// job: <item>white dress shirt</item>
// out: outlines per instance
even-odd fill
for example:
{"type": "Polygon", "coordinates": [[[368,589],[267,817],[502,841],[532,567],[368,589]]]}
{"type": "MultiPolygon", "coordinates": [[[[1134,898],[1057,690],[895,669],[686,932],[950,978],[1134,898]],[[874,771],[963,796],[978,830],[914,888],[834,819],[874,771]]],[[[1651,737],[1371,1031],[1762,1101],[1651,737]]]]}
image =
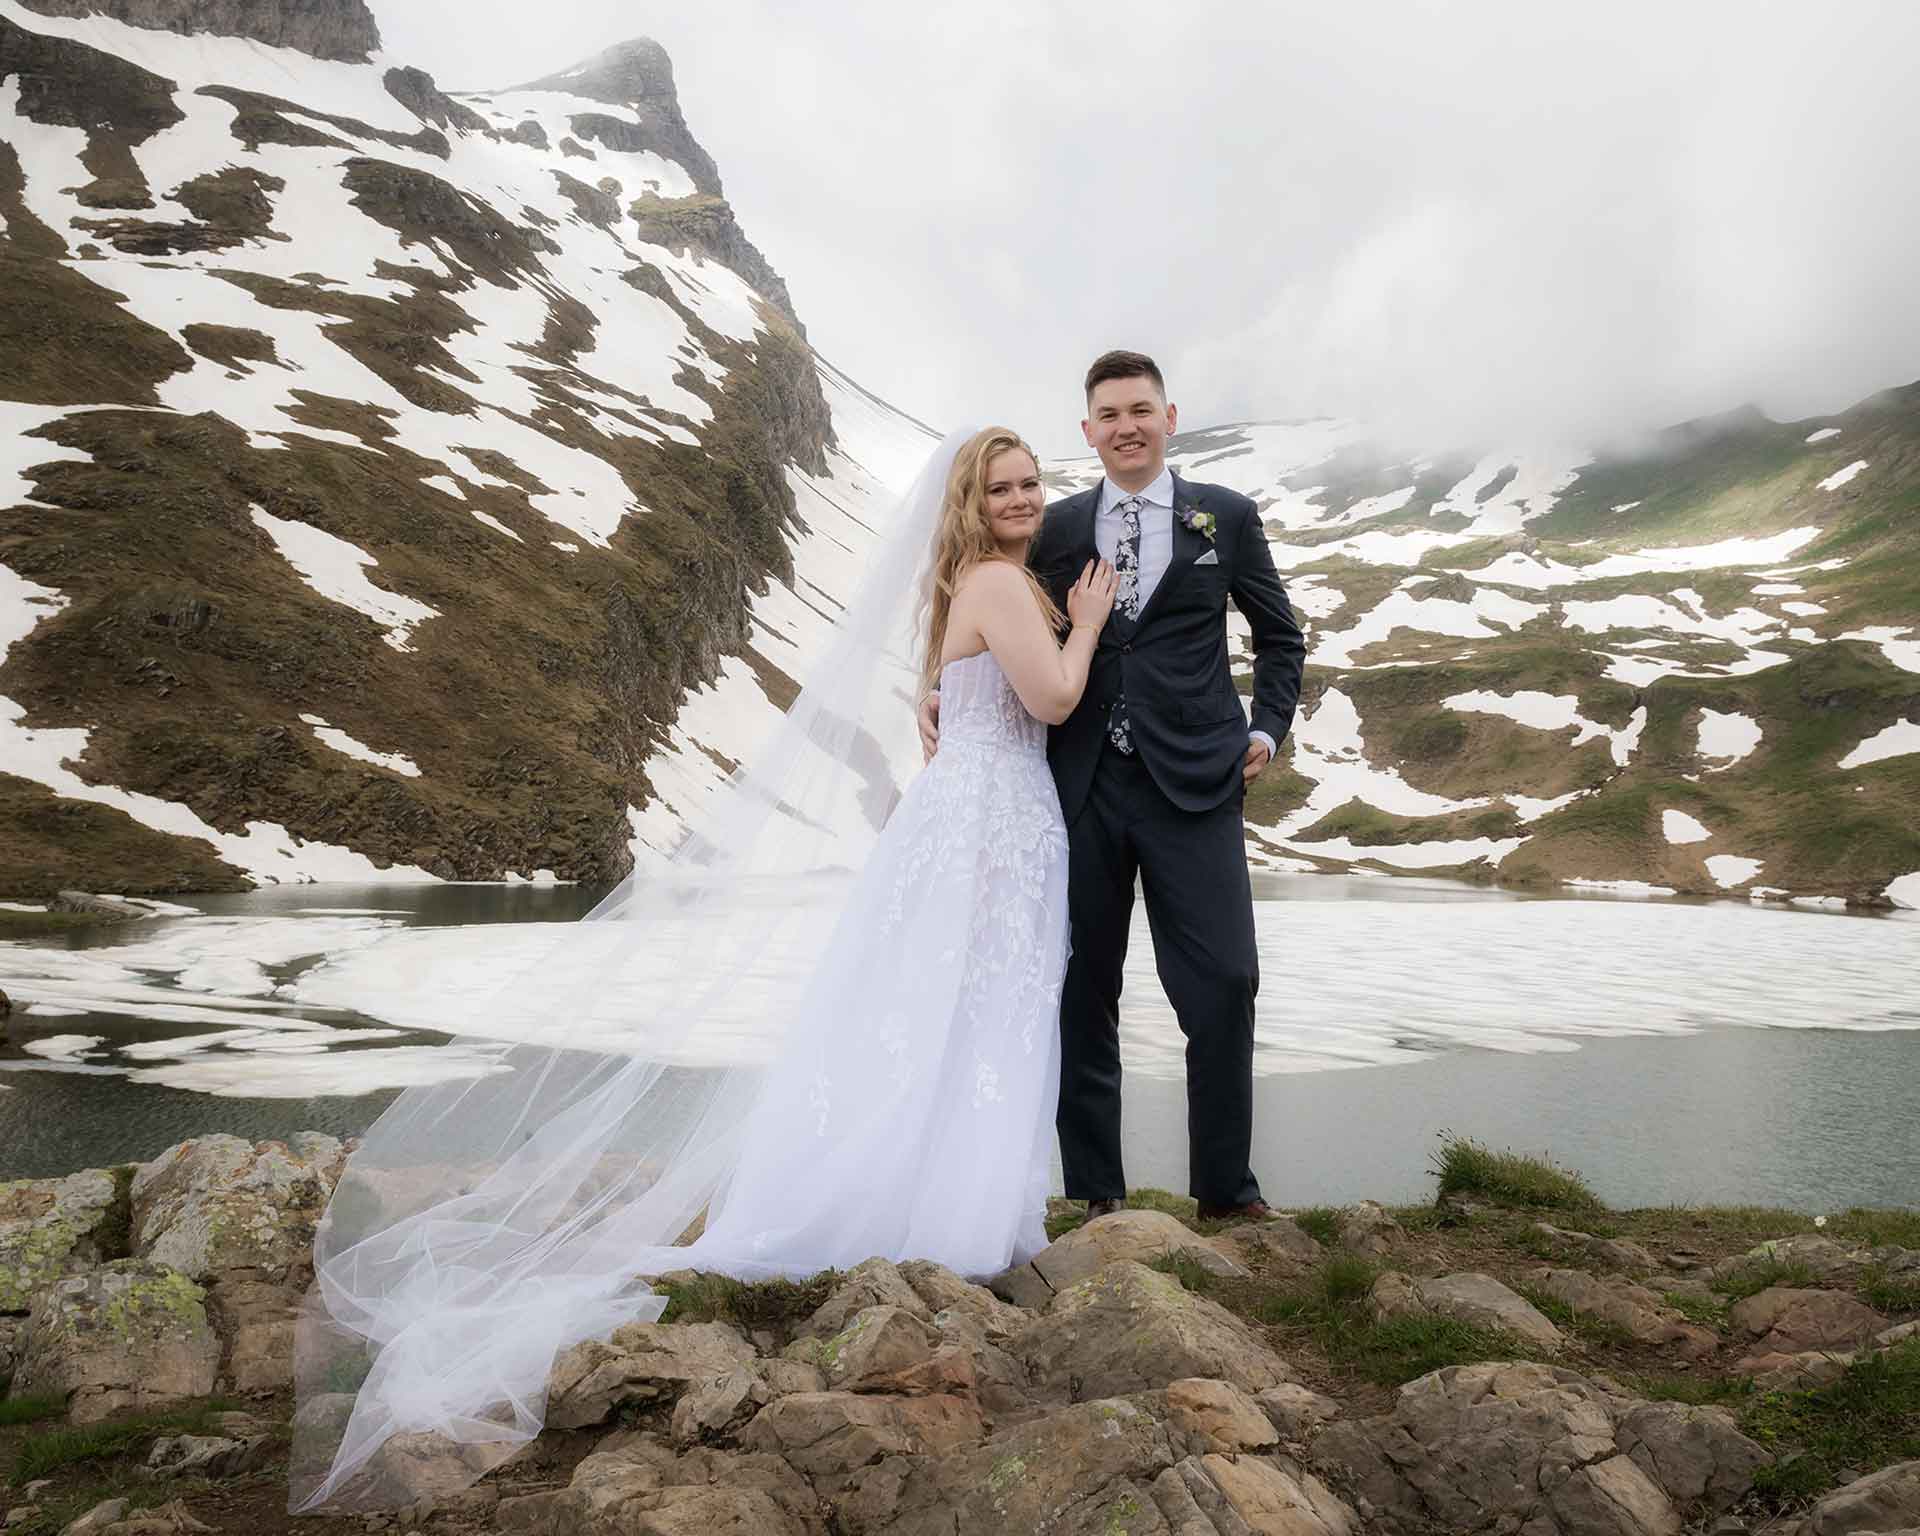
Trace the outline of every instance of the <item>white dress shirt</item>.
{"type": "MultiPolygon", "coordinates": [[[[1171,563],[1173,546],[1174,491],[1172,470],[1164,468],[1158,477],[1140,492],[1128,493],[1108,479],[1103,479],[1095,519],[1096,550],[1101,559],[1113,564],[1123,529],[1123,516],[1117,506],[1132,495],[1142,500],[1138,582],[1141,607],[1143,611],[1171,563]]],[[[1270,760],[1278,750],[1272,737],[1264,731],[1250,730],[1249,739],[1264,743],[1270,760]]]]}
{"type": "Polygon", "coordinates": [[[1140,492],[1130,494],[1103,478],[1095,522],[1096,549],[1101,559],[1113,564],[1123,530],[1123,516],[1117,506],[1134,494],[1145,503],[1140,514],[1141,531],[1139,557],[1138,592],[1143,611],[1171,563],[1173,544],[1173,478],[1171,470],[1164,468],[1158,478],[1140,492]]]}

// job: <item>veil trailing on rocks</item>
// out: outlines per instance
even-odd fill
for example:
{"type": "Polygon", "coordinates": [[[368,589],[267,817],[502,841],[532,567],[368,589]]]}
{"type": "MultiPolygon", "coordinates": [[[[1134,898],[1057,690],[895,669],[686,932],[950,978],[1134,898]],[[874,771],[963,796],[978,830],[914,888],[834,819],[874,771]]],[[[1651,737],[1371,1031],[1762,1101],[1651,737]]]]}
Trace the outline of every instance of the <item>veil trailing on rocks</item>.
{"type": "Polygon", "coordinates": [[[771,740],[690,816],[684,839],[664,863],[637,869],[580,923],[558,929],[536,964],[496,988],[495,1002],[538,1027],[509,1033],[577,1042],[504,1047],[480,1033],[459,1042],[493,1056],[487,1076],[408,1088],[376,1122],[346,1168],[314,1240],[315,1281],[298,1324],[291,1508],[390,1507],[463,1487],[506,1459],[541,1430],[550,1371],[560,1352],[628,1323],[657,1320],[668,1302],[643,1278],[675,1268],[672,1245],[725,1210],[766,1059],[785,1032],[860,867],[919,758],[912,713],[918,686],[918,594],[948,474],[968,431],[945,439],[906,493],[853,603],[771,740]]]}

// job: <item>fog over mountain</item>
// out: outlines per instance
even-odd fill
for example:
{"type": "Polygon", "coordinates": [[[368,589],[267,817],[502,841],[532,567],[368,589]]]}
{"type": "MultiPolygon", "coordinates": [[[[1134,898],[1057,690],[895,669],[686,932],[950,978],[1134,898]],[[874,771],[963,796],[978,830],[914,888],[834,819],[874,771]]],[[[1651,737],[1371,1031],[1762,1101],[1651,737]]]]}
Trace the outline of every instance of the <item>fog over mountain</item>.
{"type": "Polygon", "coordinates": [[[704,124],[736,207],[779,261],[822,352],[925,420],[1010,417],[1052,454],[1079,451],[1074,383],[1087,357],[1111,343],[1145,346],[1168,364],[1190,423],[1332,412],[1395,425],[1417,448],[1488,440],[1586,444],[1753,400],[1783,419],[1831,410],[1920,373],[1920,310],[1906,276],[1920,212],[1900,190],[1920,177],[1920,123],[1904,108],[1906,63],[1920,52],[1920,11],[1897,3],[1568,7],[1277,4],[1173,12],[1140,4],[1032,8],[1006,0],[930,10],[859,0],[821,12],[749,0],[676,8],[561,0],[537,8],[473,0],[454,29],[423,8],[376,3],[388,48],[463,88],[521,80],[644,29],[672,52],[690,117],[704,124]]]}

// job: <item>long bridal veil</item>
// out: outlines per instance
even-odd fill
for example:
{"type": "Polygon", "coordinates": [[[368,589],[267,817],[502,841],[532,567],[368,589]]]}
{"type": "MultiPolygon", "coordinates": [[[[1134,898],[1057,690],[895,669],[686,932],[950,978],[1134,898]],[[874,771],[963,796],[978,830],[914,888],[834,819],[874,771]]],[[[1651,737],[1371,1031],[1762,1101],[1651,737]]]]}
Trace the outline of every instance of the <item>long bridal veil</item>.
{"type": "Polygon", "coordinates": [[[487,1076],[408,1088],[381,1116],[350,1160],[315,1236],[315,1280],[298,1323],[291,1509],[389,1507],[481,1477],[540,1431],[550,1365],[566,1347],[660,1315],[666,1304],[635,1271],[635,1255],[672,1245],[701,1219],[722,1212],[764,1063],[898,794],[899,743],[911,742],[918,673],[916,597],[949,470],[966,432],[943,441],[903,497],[852,603],[772,738],[691,816],[685,837],[664,864],[636,870],[580,923],[560,929],[536,963],[500,980],[496,1005],[534,1016],[549,1043],[501,1047],[481,1022],[458,1043],[492,1058],[487,1076]]]}

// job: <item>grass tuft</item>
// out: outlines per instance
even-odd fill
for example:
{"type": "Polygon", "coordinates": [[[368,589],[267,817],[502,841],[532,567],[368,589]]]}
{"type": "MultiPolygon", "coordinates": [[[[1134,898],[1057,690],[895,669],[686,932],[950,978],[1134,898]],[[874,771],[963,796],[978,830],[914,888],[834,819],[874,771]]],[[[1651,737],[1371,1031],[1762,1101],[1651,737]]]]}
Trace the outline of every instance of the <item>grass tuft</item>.
{"type": "Polygon", "coordinates": [[[1357,1333],[1345,1353],[1347,1360],[1367,1379],[1386,1385],[1399,1385],[1447,1366],[1530,1357],[1534,1352],[1523,1342],[1501,1331],[1434,1314],[1411,1314],[1392,1318],[1357,1333]]]}
{"type": "Polygon", "coordinates": [[[1728,1320],[1728,1303],[1724,1297],[1703,1295],[1697,1292],[1668,1292],[1663,1295],[1664,1303],[1682,1316],[1687,1322],[1716,1329],[1724,1326],[1728,1320]]]}
{"type": "Polygon", "coordinates": [[[1147,1267],[1172,1276],[1189,1292],[1205,1295],[1218,1288],[1218,1278],[1208,1270],[1186,1249],[1163,1254],[1149,1261],[1147,1267]]]}
{"type": "Polygon", "coordinates": [[[1373,1316],[1369,1296],[1380,1271],[1369,1261],[1354,1255],[1331,1256],[1305,1284],[1286,1289],[1231,1290],[1222,1299],[1257,1324],[1275,1329],[1304,1331],[1333,1366],[1373,1382],[1395,1387],[1441,1367],[1497,1359],[1531,1358],[1535,1352],[1521,1340],[1505,1333],[1426,1313],[1379,1320],[1373,1316]]]}
{"type": "Polygon", "coordinates": [[[1369,1296],[1378,1273],[1374,1265],[1367,1259],[1352,1255],[1340,1255],[1329,1258],[1318,1273],[1317,1278],[1321,1298],[1326,1304],[1337,1306],[1342,1304],[1362,1301],[1369,1296]]]}
{"type": "Polygon", "coordinates": [[[223,1399],[209,1399],[182,1409],[83,1426],[64,1427],[30,1435],[20,1443],[8,1480],[17,1487],[69,1466],[117,1457],[141,1447],[163,1435],[202,1434],[209,1432],[214,1415],[239,1408],[239,1403],[223,1399]]]}
{"type": "Polygon", "coordinates": [[[1539,1287],[1517,1282],[1512,1289],[1564,1333],[1604,1347],[1618,1347],[1632,1344],[1631,1336],[1617,1325],[1601,1318],[1579,1312],[1561,1298],[1539,1287]]]}
{"type": "Polygon", "coordinates": [[[1877,1209],[1854,1207],[1828,1221],[1824,1233],[1839,1240],[1850,1241],[1866,1247],[1896,1246],[1913,1249],[1920,1248],[1920,1211],[1877,1209]]]}
{"type": "Polygon", "coordinates": [[[1817,1278],[1805,1264],[1784,1262],[1774,1259],[1756,1259],[1714,1283],[1717,1290],[1734,1301],[1745,1299],[1772,1287],[1811,1288],[1817,1284],[1817,1278]]]}
{"type": "Polygon", "coordinates": [[[799,1283],[782,1279],[746,1283],[721,1275],[698,1274],[687,1280],[662,1281],[657,1288],[669,1300],[660,1320],[665,1323],[716,1321],[731,1323],[750,1334],[764,1330],[770,1332],[783,1344],[790,1341],[794,1328],[824,1304],[843,1276],[830,1269],[799,1283]]]}
{"type": "Polygon", "coordinates": [[[1842,1475],[1869,1471],[1920,1456],[1920,1340],[1911,1340],[1893,1349],[1857,1359],[1837,1381],[1808,1391],[1762,1394],[1741,1417],[1742,1431],[1781,1458],[1756,1476],[1756,1493],[1774,1508],[1790,1508],[1819,1496],[1840,1483],[1842,1475]]]}
{"type": "Polygon", "coordinates": [[[1626,1383],[1638,1396],[1655,1401],[1668,1401],[1699,1406],[1736,1400],[1753,1395],[1751,1381],[1738,1377],[1689,1376],[1676,1374],[1632,1377],[1626,1383]]]}
{"type": "Polygon", "coordinates": [[[1295,1214],[1295,1221],[1300,1228],[1324,1247],[1335,1247],[1338,1241],[1338,1224],[1340,1212],[1337,1208],[1325,1206],[1310,1207],[1295,1214]]]}
{"type": "Polygon", "coordinates": [[[1469,1138],[1443,1132],[1441,1149],[1432,1156],[1432,1175],[1439,1180],[1438,1194],[1473,1193],[1502,1204],[1580,1212],[1599,1212],[1605,1207],[1579,1172],[1559,1166],[1548,1157],[1535,1157],[1510,1151],[1496,1152],[1469,1138]]]}
{"type": "Polygon", "coordinates": [[[0,1401],[0,1427],[10,1427],[33,1423],[63,1415],[65,1408],[64,1397],[57,1395],[40,1395],[0,1401]]]}
{"type": "Polygon", "coordinates": [[[1867,1303],[1883,1313],[1892,1314],[1920,1311],[1920,1276],[1896,1277],[1889,1275],[1884,1267],[1875,1265],[1862,1275],[1859,1287],[1860,1294],[1867,1303]]]}

